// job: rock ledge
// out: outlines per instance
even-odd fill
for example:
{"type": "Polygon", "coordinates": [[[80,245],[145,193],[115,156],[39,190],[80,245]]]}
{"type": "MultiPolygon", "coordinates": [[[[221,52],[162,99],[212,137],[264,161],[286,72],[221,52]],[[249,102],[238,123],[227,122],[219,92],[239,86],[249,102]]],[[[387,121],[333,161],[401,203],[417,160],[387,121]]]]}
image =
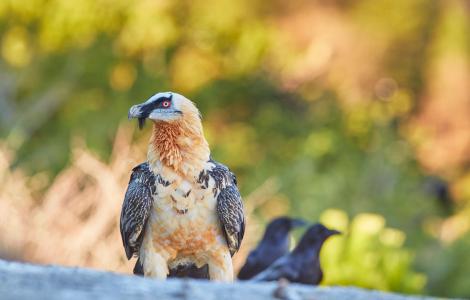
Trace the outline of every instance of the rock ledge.
{"type": "Polygon", "coordinates": [[[243,300],[256,299],[263,300],[274,299],[297,300],[334,300],[338,299],[353,300],[373,299],[378,300],[397,300],[434,299],[426,297],[401,295],[350,287],[312,287],[294,284],[281,286],[277,283],[260,283],[238,282],[231,284],[216,283],[206,281],[173,279],[165,281],[155,281],[150,279],[80,268],[72,268],[56,266],[44,266],[2,261],[0,259],[0,296],[1,300],[12,299],[106,299],[142,299],[176,300],[180,299],[209,300],[224,299],[243,300]]]}

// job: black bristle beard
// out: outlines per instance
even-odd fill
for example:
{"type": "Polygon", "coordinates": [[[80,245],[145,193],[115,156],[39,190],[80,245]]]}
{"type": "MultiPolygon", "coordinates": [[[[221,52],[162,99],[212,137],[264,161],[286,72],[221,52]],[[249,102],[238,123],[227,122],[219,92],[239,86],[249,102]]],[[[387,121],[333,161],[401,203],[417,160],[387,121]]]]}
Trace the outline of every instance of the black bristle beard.
{"type": "Polygon", "coordinates": [[[145,118],[138,118],[138,125],[140,130],[144,127],[145,123],[145,118]]]}

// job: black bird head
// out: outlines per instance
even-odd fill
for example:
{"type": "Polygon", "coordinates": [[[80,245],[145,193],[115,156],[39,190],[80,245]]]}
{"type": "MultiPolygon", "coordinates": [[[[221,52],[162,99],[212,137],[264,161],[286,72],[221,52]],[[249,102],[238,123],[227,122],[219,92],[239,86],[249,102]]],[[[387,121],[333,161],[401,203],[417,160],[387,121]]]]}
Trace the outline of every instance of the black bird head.
{"type": "Polygon", "coordinates": [[[341,234],[341,232],[333,229],[329,229],[320,223],[316,223],[308,228],[302,237],[299,243],[294,251],[301,252],[310,249],[319,251],[324,241],[333,235],[341,234]]]}
{"type": "Polygon", "coordinates": [[[155,121],[160,121],[169,122],[181,120],[185,117],[189,122],[195,120],[196,122],[200,121],[200,114],[193,102],[181,95],[173,92],[162,92],[154,95],[144,102],[131,107],[128,113],[128,119],[134,118],[138,119],[139,127],[141,130],[145,123],[145,119],[149,119],[155,121]]]}
{"type": "Polygon", "coordinates": [[[279,217],[272,220],[267,226],[266,232],[267,231],[274,230],[278,230],[282,228],[286,228],[290,230],[291,229],[305,225],[307,224],[304,220],[295,218],[291,218],[286,216],[282,216],[284,217],[279,217]]]}
{"type": "Polygon", "coordinates": [[[267,226],[263,239],[270,238],[279,239],[286,238],[289,231],[297,227],[306,225],[305,221],[300,219],[292,218],[285,216],[283,217],[279,217],[271,221],[267,226]]]}

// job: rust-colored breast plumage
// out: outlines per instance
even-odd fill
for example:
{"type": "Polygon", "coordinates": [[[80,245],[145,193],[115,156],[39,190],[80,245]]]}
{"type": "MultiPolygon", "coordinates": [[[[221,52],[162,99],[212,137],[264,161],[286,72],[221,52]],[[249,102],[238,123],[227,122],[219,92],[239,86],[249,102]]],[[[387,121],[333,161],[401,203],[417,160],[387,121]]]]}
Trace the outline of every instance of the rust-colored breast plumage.
{"type": "Polygon", "coordinates": [[[170,261],[176,261],[182,258],[188,258],[197,263],[203,262],[205,253],[220,251],[228,248],[232,255],[239,249],[244,232],[244,217],[242,200],[237,188],[235,178],[228,168],[210,159],[198,176],[191,181],[167,170],[167,174],[157,174],[169,183],[166,187],[158,182],[150,221],[153,249],[163,249],[170,261]]]}

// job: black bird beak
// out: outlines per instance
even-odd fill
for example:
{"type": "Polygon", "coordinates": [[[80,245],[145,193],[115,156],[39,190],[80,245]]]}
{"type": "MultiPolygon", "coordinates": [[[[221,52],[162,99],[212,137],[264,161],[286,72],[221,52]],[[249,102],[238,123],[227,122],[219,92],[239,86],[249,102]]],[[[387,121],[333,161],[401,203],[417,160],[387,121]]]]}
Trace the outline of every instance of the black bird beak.
{"type": "Polygon", "coordinates": [[[294,228],[305,226],[307,223],[307,222],[301,219],[291,219],[291,227],[294,228]]]}
{"type": "Polygon", "coordinates": [[[329,231],[329,236],[336,235],[341,235],[342,233],[342,232],[337,230],[331,229],[329,231]]]}
{"type": "Polygon", "coordinates": [[[128,119],[137,118],[138,120],[139,129],[142,129],[145,123],[146,115],[145,117],[144,112],[141,106],[142,105],[135,105],[131,107],[128,113],[128,119]]]}

